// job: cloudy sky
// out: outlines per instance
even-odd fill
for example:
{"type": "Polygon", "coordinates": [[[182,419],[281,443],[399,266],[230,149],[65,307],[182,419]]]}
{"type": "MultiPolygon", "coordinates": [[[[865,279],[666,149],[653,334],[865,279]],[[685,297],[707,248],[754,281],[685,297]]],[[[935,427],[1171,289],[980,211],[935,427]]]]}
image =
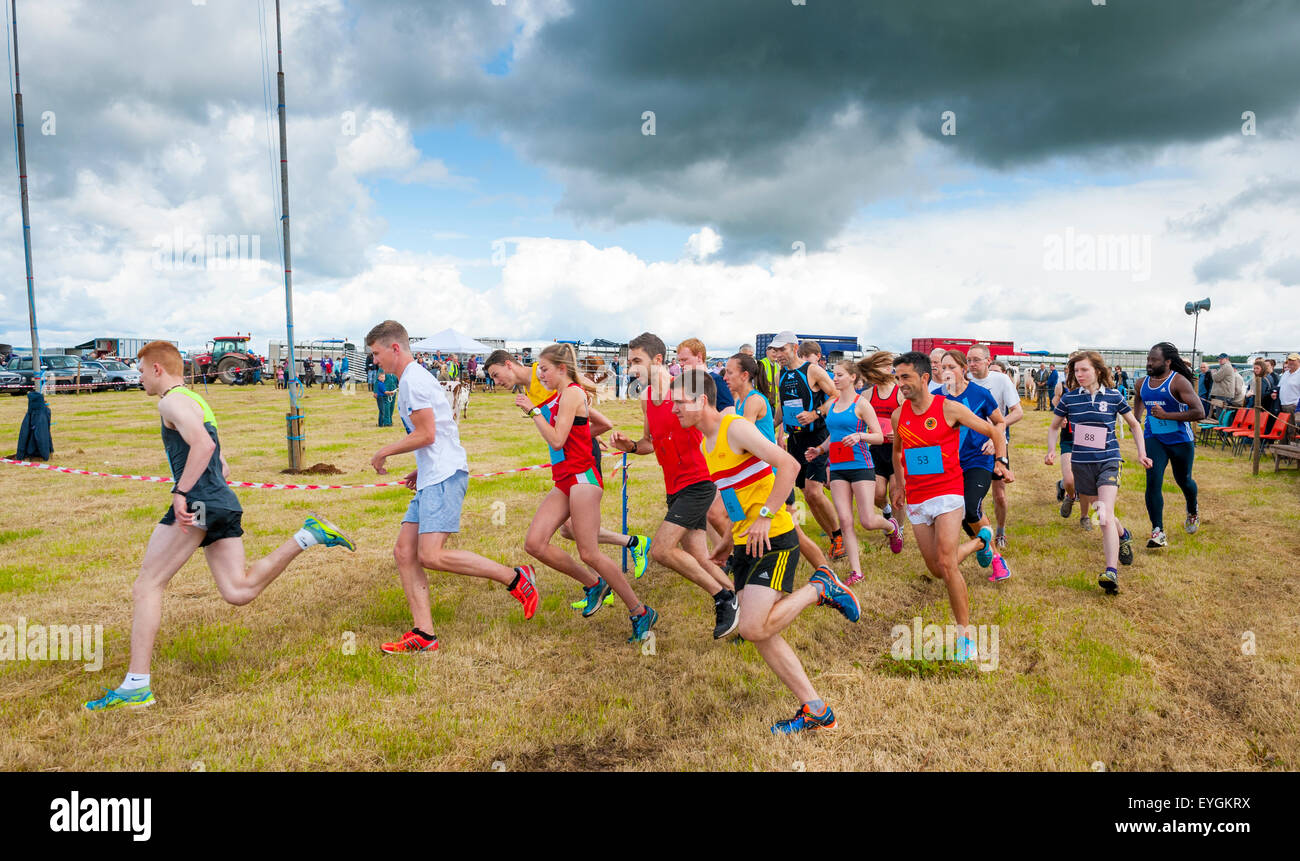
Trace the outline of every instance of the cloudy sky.
{"type": "MultiPolygon", "coordinates": [[[[283,0],[295,313],[299,337],[360,337],[375,321],[394,316],[418,334],[453,326],[472,335],[516,340],[626,338],[650,328],[670,342],[697,335],[718,352],[778,329],[859,336],[866,344],[905,349],[913,336],[1012,338],[1023,348],[1145,347],[1164,338],[1189,348],[1193,329],[1182,303],[1209,295],[1214,307],[1201,321],[1201,348],[1243,350],[1300,347],[1300,149],[1300,13],[1287,0],[1052,0],[984,2],[781,0],[283,0]]],[[[102,335],[167,337],[187,346],[230,331],[252,332],[258,346],[285,333],[276,142],[273,2],[259,0],[18,0],[37,307],[43,345],[67,345],[102,335]],[[243,250],[224,253],[212,237],[244,236],[243,250]]],[[[0,215],[0,342],[29,343],[17,174],[11,135],[0,215]]]]}

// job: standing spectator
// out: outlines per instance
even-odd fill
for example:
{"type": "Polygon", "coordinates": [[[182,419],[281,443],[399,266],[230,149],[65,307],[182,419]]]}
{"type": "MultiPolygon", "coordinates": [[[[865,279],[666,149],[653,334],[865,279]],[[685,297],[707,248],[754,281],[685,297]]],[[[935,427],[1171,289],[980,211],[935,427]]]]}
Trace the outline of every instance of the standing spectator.
{"type": "Polygon", "coordinates": [[[1060,381],[1060,375],[1053,363],[1048,369],[1047,375],[1044,381],[1046,392],[1054,393],[1058,382],[1060,381]]]}
{"type": "Polygon", "coordinates": [[[471,355],[466,363],[466,377],[472,390],[475,382],[478,376],[478,361],[477,356],[471,355]]]}
{"type": "Polygon", "coordinates": [[[372,393],[376,390],[378,373],[378,369],[374,362],[372,354],[367,349],[365,364],[365,368],[368,388],[372,393]]]}
{"type": "Polygon", "coordinates": [[[1040,363],[1039,368],[1034,374],[1037,396],[1036,412],[1049,409],[1048,402],[1049,393],[1054,390],[1054,385],[1049,388],[1048,383],[1049,374],[1047,368],[1046,363],[1040,363]]]}
{"type": "Polygon", "coordinates": [[[1278,415],[1280,407],[1277,398],[1276,384],[1268,371],[1266,362],[1263,358],[1254,360],[1253,369],[1253,378],[1248,390],[1246,401],[1247,408],[1254,408],[1254,378],[1258,378],[1260,383],[1260,408],[1274,416],[1278,415]]]}
{"type": "Polygon", "coordinates": [[[392,427],[392,418],[398,390],[398,377],[393,374],[385,374],[380,372],[377,377],[377,386],[375,392],[378,409],[378,427],[392,427]]]}
{"type": "Polygon", "coordinates": [[[303,366],[304,388],[310,388],[314,382],[315,366],[312,356],[309,354],[303,359],[303,366]]]}
{"type": "Polygon", "coordinates": [[[1284,366],[1285,370],[1280,376],[1278,391],[1279,414],[1286,415],[1288,422],[1284,437],[1284,442],[1289,442],[1294,438],[1296,429],[1295,418],[1297,410],[1297,405],[1300,400],[1300,353],[1292,353],[1288,355],[1284,366]]]}
{"type": "Polygon", "coordinates": [[[350,361],[348,356],[344,355],[340,362],[339,382],[341,387],[348,377],[350,365],[350,361]]]}
{"type": "Polygon", "coordinates": [[[1210,393],[1212,385],[1212,380],[1208,363],[1204,361],[1200,363],[1199,370],[1198,395],[1201,400],[1207,416],[1211,415],[1210,393]]]}
{"type": "Polygon", "coordinates": [[[1228,405],[1238,407],[1243,406],[1245,393],[1245,383],[1240,374],[1230,361],[1227,353],[1220,353],[1218,359],[1218,366],[1211,371],[1212,382],[1211,393],[1211,404],[1218,406],[1228,405]]]}
{"type": "Polygon", "coordinates": [[[611,363],[611,371],[614,379],[615,393],[615,398],[621,398],[622,395],[621,390],[620,365],[618,359],[614,358],[611,363]]]}
{"type": "Polygon", "coordinates": [[[283,360],[276,366],[276,389],[282,389],[286,387],[284,367],[285,367],[283,360]]]}
{"type": "Polygon", "coordinates": [[[322,388],[326,388],[334,381],[333,374],[333,370],[334,366],[332,357],[327,356],[322,359],[322,367],[323,377],[322,388]]]}
{"type": "Polygon", "coordinates": [[[1122,369],[1122,366],[1117,365],[1115,369],[1115,378],[1116,386],[1119,390],[1123,398],[1127,401],[1129,398],[1129,378],[1127,372],[1122,369]]]}

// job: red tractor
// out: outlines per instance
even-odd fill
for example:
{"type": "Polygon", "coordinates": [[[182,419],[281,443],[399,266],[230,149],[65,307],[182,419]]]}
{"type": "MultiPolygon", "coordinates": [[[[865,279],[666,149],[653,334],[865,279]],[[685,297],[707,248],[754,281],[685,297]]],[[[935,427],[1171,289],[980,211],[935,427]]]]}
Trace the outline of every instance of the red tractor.
{"type": "Polygon", "coordinates": [[[219,379],[223,384],[232,385],[246,371],[258,365],[259,361],[245,348],[250,336],[220,336],[208,343],[206,351],[192,355],[186,369],[186,375],[193,377],[194,381],[213,382],[219,379]]]}

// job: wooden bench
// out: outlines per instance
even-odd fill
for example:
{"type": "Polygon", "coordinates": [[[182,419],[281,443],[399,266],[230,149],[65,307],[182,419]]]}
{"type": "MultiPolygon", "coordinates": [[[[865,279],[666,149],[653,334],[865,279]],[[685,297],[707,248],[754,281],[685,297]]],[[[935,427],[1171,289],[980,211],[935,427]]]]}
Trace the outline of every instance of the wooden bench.
{"type": "Polygon", "coordinates": [[[1295,462],[1298,468],[1300,468],[1300,445],[1291,445],[1275,444],[1270,449],[1275,461],[1275,472],[1279,471],[1281,462],[1284,460],[1295,462]]]}

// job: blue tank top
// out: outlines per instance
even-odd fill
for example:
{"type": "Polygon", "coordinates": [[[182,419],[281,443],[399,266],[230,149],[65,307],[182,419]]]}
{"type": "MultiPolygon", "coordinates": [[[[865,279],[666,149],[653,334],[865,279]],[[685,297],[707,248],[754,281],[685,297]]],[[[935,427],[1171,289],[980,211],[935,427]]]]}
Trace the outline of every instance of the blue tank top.
{"type": "Polygon", "coordinates": [[[1162,383],[1154,387],[1150,386],[1150,377],[1144,377],[1140,389],[1140,396],[1147,411],[1143,424],[1145,437],[1149,438],[1154,437],[1167,444],[1179,444],[1194,441],[1189,423],[1157,419],[1149,413],[1153,405],[1160,405],[1165,411],[1170,413],[1187,411],[1188,407],[1172,393],[1171,388],[1175,374],[1172,370],[1162,383]]]}
{"type": "Polygon", "coordinates": [[[860,442],[843,450],[838,447],[838,442],[853,433],[866,432],[867,426],[856,416],[855,407],[860,396],[855,395],[853,402],[847,409],[832,408],[825,418],[825,422],[832,449],[829,465],[830,472],[859,469],[874,469],[874,464],[867,442],[860,442]],[[843,458],[837,462],[836,457],[843,458]]]}
{"type": "Polygon", "coordinates": [[[755,423],[760,432],[771,442],[776,443],[772,406],[765,396],[756,389],[751,389],[736,407],[737,414],[743,416],[745,409],[745,405],[750,397],[756,395],[767,405],[766,414],[755,423]]]}

